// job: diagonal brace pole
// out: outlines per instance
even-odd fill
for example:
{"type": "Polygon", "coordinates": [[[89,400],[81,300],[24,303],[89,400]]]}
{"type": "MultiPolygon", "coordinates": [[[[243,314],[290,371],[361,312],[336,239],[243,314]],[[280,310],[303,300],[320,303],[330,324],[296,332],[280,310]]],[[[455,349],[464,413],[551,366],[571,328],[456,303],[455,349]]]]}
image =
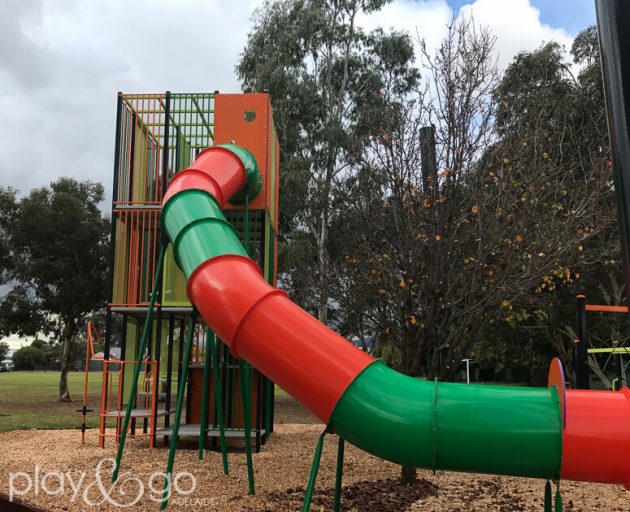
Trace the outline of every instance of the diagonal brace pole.
{"type": "Polygon", "coordinates": [[[137,360],[134,369],[134,374],[132,382],[122,430],[117,453],[116,461],[112,477],[112,483],[116,481],[118,477],[120,466],[132,412],[137,394],[138,381],[142,364],[142,359],[147,345],[155,302],[161,280],[167,244],[163,242],[160,247],[153,287],[143,329],[137,360]]]}
{"type": "Polygon", "coordinates": [[[302,512],[309,512],[315,485],[319,468],[323,449],[324,438],[326,434],[326,429],[320,436],[315,450],[314,457],[307,487],[305,493],[304,504],[303,502],[302,512]]]}
{"type": "Polygon", "coordinates": [[[249,375],[249,365],[243,359],[239,359],[239,375],[241,394],[241,399],[243,410],[243,416],[245,440],[249,494],[254,496],[255,490],[251,443],[251,427],[252,423],[251,412],[249,375]]]}

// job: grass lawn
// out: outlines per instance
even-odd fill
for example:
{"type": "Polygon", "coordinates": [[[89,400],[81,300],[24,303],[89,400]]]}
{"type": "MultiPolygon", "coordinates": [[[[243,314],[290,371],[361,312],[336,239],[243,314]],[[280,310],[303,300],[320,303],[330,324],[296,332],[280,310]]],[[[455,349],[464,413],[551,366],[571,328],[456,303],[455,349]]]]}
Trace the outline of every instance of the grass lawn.
{"type": "MultiPolygon", "coordinates": [[[[31,371],[0,372],[0,432],[18,429],[29,429],[34,428],[43,429],[76,428],[80,427],[82,419],[80,413],[75,411],[82,408],[84,377],[84,372],[69,372],[68,376],[69,388],[73,403],[59,403],[58,398],[59,372],[31,371]]],[[[96,411],[88,414],[88,426],[98,426],[98,413],[101,389],[101,372],[90,373],[88,400],[88,407],[96,411]]]]}
{"type": "MultiPolygon", "coordinates": [[[[59,403],[58,397],[59,373],[39,371],[15,371],[0,373],[0,432],[21,429],[60,429],[79,428],[82,421],[81,413],[76,411],[82,407],[84,376],[84,372],[69,372],[68,379],[72,403],[59,403]]],[[[93,410],[87,417],[87,424],[91,427],[98,427],[98,413],[100,409],[101,383],[101,372],[90,372],[88,395],[88,408],[93,410]]],[[[289,398],[280,387],[275,386],[275,396],[289,398]]],[[[174,381],[172,393],[176,393],[177,385],[174,381]]],[[[118,386],[114,385],[114,391],[118,386]]]]}

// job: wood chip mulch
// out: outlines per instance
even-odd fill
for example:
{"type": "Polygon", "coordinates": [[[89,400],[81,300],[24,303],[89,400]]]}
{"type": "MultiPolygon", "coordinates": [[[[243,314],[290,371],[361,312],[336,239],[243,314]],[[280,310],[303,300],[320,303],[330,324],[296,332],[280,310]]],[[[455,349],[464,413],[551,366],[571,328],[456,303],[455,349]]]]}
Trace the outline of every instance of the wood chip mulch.
{"type": "MultiPolygon", "coordinates": [[[[540,480],[459,473],[420,471],[415,485],[403,486],[398,481],[400,468],[347,445],[344,469],[342,507],[343,511],[416,512],[542,512],[545,481],[540,480]]],[[[300,510],[318,436],[324,425],[285,423],[276,425],[276,431],[259,454],[253,454],[257,496],[247,496],[246,460],[242,446],[233,445],[229,458],[230,474],[223,476],[220,453],[208,451],[202,461],[197,460],[196,442],[188,443],[187,448],[178,450],[175,462],[175,472],[188,471],[195,475],[197,486],[193,493],[177,503],[172,501],[168,509],[174,511],[196,511],[275,512],[300,510]]],[[[86,481],[94,481],[94,467],[105,457],[115,457],[115,445],[110,439],[104,451],[97,447],[96,431],[88,432],[86,447],[80,447],[80,432],[70,430],[46,431],[26,430],[0,433],[0,493],[9,493],[9,474],[21,471],[33,475],[36,464],[41,472],[68,472],[75,476],[87,470],[86,481]]],[[[562,482],[562,493],[565,512],[630,512],[630,494],[618,486],[562,482]]],[[[148,449],[147,440],[129,440],[121,468],[123,475],[136,477],[147,483],[151,473],[165,470],[168,450],[160,444],[153,450],[148,449]]],[[[334,436],[326,437],[312,508],[313,512],[332,509],[336,462],[336,444],[334,436]]],[[[72,501],[72,491],[67,485],[61,494],[52,496],[31,492],[22,498],[48,511],[81,512],[95,510],[79,497],[72,501]]],[[[126,510],[159,512],[159,505],[147,496],[126,510]]],[[[115,511],[121,508],[102,502],[98,510],[115,511]]],[[[134,495],[133,489],[128,489],[125,495],[116,494],[122,501],[134,495]]],[[[111,467],[107,465],[106,478],[111,475],[111,467]]],[[[160,490],[162,484],[160,480],[153,484],[160,490]]]]}
{"type": "MultiPolygon", "coordinates": [[[[341,504],[343,510],[356,510],[370,512],[396,512],[407,510],[412,504],[429,496],[436,496],[438,487],[425,479],[417,479],[414,484],[405,485],[398,479],[389,479],[360,482],[343,487],[341,504]]],[[[303,503],[305,492],[304,486],[281,491],[274,491],[266,493],[262,496],[265,504],[262,508],[254,509],[244,509],[244,512],[251,510],[258,512],[292,511],[299,510],[303,503]]],[[[312,510],[333,510],[334,488],[328,488],[316,492],[312,502],[312,510]]]]}

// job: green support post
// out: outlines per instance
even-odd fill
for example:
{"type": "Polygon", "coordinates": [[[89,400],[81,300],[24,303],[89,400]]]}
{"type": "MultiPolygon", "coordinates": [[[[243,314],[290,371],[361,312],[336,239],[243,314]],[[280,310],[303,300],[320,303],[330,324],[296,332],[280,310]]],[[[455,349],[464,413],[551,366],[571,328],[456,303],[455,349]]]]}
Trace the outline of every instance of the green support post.
{"type": "Polygon", "coordinates": [[[551,483],[548,479],[545,486],[544,508],[544,512],[552,512],[551,506],[552,492],[551,487],[551,483]]]}
{"type": "Polygon", "coordinates": [[[249,200],[247,195],[245,196],[244,209],[243,232],[243,244],[248,256],[251,257],[251,241],[249,223],[249,200]]]}
{"type": "Polygon", "coordinates": [[[554,503],[554,512],[563,512],[563,504],[560,491],[560,484],[561,483],[557,482],[557,486],[555,498],[554,503]]]}
{"type": "Polygon", "coordinates": [[[225,424],[223,410],[222,391],[222,387],[219,372],[219,362],[216,335],[213,335],[211,343],[212,357],[212,364],[214,384],[214,392],[215,402],[217,410],[222,457],[224,474],[229,474],[227,452],[227,447],[225,435],[225,424]]]}
{"type": "Polygon", "coordinates": [[[333,507],[334,512],[339,512],[341,508],[340,509],[342,486],[343,465],[344,457],[344,453],[345,443],[343,438],[339,436],[337,456],[336,478],[335,481],[334,502],[333,507]]]}
{"type": "Polygon", "coordinates": [[[194,329],[198,315],[197,309],[193,309],[190,320],[188,333],[185,347],[181,373],[178,388],[178,394],[176,410],[168,457],[164,488],[161,506],[162,511],[166,508],[170,494],[170,488],[172,472],[174,461],[182,410],[183,406],[189,364],[193,341],[194,329]]]}
{"type": "Polygon", "coordinates": [[[245,446],[247,462],[248,484],[250,495],[254,495],[255,491],[253,465],[251,447],[251,408],[249,388],[249,368],[247,364],[243,359],[239,359],[239,383],[241,391],[241,399],[243,411],[243,416],[245,440],[245,446]]]}
{"type": "Polygon", "coordinates": [[[317,476],[320,464],[321,457],[323,449],[324,436],[326,435],[326,429],[320,436],[316,447],[309,480],[305,493],[305,497],[302,509],[302,512],[309,512],[317,476]]]}
{"type": "MultiPolygon", "coordinates": [[[[152,316],[159,285],[161,282],[161,278],[166,250],[168,244],[163,242],[160,247],[153,287],[143,329],[140,345],[137,352],[138,356],[134,369],[134,374],[132,382],[121,435],[119,442],[115,466],[112,476],[112,483],[116,482],[118,475],[128,429],[131,417],[131,412],[133,408],[137,394],[137,385],[142,364],[142,358],[146,349],[149,334],[152,321],[152,316]]],[[[152,377],[157,379],[157,376],[152,377]]]]}
{"type": "MultiPolygon", "coordinates": [[[[246,452],[249,494],[254,496],[255,490],[251,443],[251,427],[252,423],[251,412],[251,407],[249,370],[249,366],[244,360],[239,359],[239,384],[241,391],[241,399],[243,411],[243,417],[245,440],[245,448],[246,452]]],[[[243,245],[248,257],[251,257],[251,243],[249,221],[249,197],[246,193],[244,200],[243,241],[243,245]]]]}
{"type": "Polygon", "coordinates": [[[209,384],[210,380],[210,368],[211,360],[209,348],[212,332],[207,326],[205,332],[204,363],[204,372],[203,377],[202,400],[200,430],[200,434],[198,450],[198,459],[202,461],[203,457],[204,447],[207,433],[208,413],[209,384]]]}

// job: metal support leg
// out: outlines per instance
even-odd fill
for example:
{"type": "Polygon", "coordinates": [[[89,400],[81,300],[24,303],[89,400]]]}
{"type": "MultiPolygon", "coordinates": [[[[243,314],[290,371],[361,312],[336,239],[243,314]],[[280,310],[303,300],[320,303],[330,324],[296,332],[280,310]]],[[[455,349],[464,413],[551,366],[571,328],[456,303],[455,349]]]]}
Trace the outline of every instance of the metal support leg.
{"type": "Polygon", "coordinates": [[[325,430],[320,436],[316,447],[308,484],[305,493],[305,497],[302,509],[302,512],[309,512],[317,476],[320,464],[323,447],[324,437],[326,434],[325,430]]]}
{"type": "Polygon", "coordinates": [[[239,359],[239,383],[241,391],[241,399],[243,410],[244,429],[248,479],[249,494],[254,496],[255,492],[254,477],[251,444],[251,408],[249,382],[249,367],[244,360],[239,359]]]}
{"type": "Polygon", "coordinates": [[[219,372],[219,362],[216,335],[213,335],[210,344],[212,352],[212,363],[214,386],[214,395],[218,418],[218,421],[224,474],[229,474],[227,452],[227,447],[225,435],[225,423],[223,411],[222,388],[221,380],[219,372]]]}
{"type": "Polygon", "coordinates": [[[200,430],[198,453],[198,459],[202,460],[207,433],[208,415],[209,384],[210,380],[210,367],[212,359],[210,356],[210,351],[209,349],[211,341],[212,331],[206,327],[205,337],[204,360],[204,372],[203,377],[202,400],[200,430]]]}
{"type": "Polygon", "coordinates": [[[170,494],[170,488],[172,472],[174,460],[183,405],[190,357],[192,349],[194,334],[194,330],[198,315],[196,309],[193,309],[190,321],[183,358],[182,370],[178,387],[178,395],[172,435],[170,445],[166,471],[165,474],[165,483],[161,507],[162,511],[166,508],[170,494]]]}
{"type": "Polygon", "coordinates": [[[345,443],[343,438],[339,437],[337,456],[337,460],[336,475],[335,484],[334,501],[333,508],[334,512],[338,512],[341,510],[340,505],[341,501],[342,485],[343,465],[344,457],[344,445],[345,443]]]}

